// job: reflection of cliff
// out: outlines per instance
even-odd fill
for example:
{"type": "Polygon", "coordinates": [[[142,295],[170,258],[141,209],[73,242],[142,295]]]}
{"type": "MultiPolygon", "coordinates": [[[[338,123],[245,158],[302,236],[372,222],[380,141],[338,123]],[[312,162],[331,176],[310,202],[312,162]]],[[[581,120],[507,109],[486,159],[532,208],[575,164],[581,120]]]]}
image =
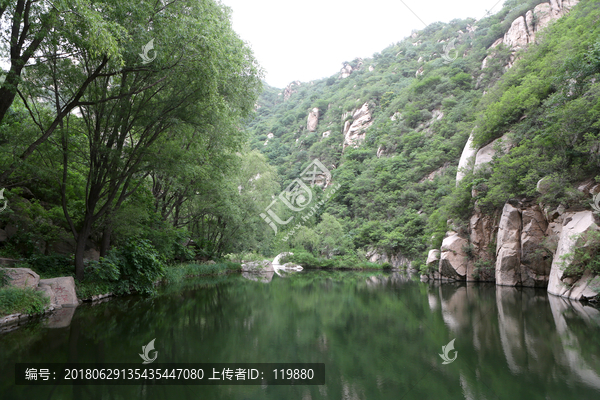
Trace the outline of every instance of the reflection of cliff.
{"type": "MultiPolygon", "coordinates": [[[[598,333],[600,329],[600,310],[576,302],[546,294],[543,289],[523,288],[476,284],[440,284],[436,282],[430,286],[426,299],[431,312],[440,316],[450,332],[449,338],[455,337],[460,361],[467,362],[475,370],[494,360],[494,379],[501,383],[515,376],[537,376],[549,386],[544,389],[549,393],[559,392],[547,398],[568,398],[561,391],[565,390],[564,386],[554,386],[556,382],[568,382],[568,387],[578,387],[579,393],[589,394],[589,390],[600,390],[600,361],[598,357],[598,333]]],[[[465,369],[461,369],[460,383],[465,392],[473,392],[473,398],[479,398],[476,387],[483,378],[465,369]]],[[[518,379],[514,385],[524,384],[522,379],[518,379]]]]}
{"type": "Polygon", "coordinates": [[[586,347],[579,341],[586,339],[581,335],[577,335],[574,330],[569,327],[568,319],[582,320],[592,331],[597,331],[600,327],[600,313],[597,309],[587,306],[582,305],[581,303],[558,297],[552,296],[548,296],[558,335],[562,343],[563,353],[560,358],[561,363],[567,364],[580,382],[600,390],[600,361],[595,357],[584,357],[587,352],[586,347]]]}

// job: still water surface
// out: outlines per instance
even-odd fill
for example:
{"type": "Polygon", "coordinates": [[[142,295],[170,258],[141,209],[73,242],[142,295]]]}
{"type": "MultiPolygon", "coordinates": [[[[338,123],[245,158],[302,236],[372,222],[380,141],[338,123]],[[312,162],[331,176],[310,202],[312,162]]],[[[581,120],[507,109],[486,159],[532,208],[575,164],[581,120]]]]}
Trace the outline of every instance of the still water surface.
{"type": "Polygon", "coordinates": [[[93,306],[86,305],[78,307],[69,326],[50,328],[47,320],[29,324],[17,330],[0,335],[0,399],[299,399],[508,399],[512,400],[583,399],[600,399],[600,313],[597,309],[547,295],[543,290],[510,288],[484,284],[426,284],[397,273],[369,273],[312,271],[299,273],[283,278],[276,275],[265,282],[249,280],[240,275],[189,280],[183,285],[163,288],[158,296],[151,298],[135,296],[119,298],[93,306]],[[138,354],[153,337],[158,355],[156,363],[238,363],[323,362],[326,366],[326,386],[54,386],[36,387],[15,385],[14,365],[18,362],[142,363],[138,354]],[[439,353],[453,338],[457,353],[455,362],[444,365],[439,353]]]}

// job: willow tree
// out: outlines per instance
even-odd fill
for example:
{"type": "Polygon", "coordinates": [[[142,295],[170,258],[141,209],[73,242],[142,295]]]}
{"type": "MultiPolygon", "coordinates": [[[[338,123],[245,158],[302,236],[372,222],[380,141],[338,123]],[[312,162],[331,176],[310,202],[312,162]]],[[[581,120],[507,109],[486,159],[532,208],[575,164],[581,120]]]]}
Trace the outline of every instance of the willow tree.
{"type": "MultiPolygon", "coordinates": [[[[189,130],[203,132],[207,126],[215,123],[214,118],[227,122],[232,129],[221,133],[226,136],[238,134],[234,124],[252,110],[260,87],[259,70],[249,49],[231,29],[228,10],[211,0],[185,0],[169,2],[119,1],[105,1],[96,10],[120,32],[117,43],[119,58],[90,48],[85,41],[57,42],[47,48],[50,59],[58,60],[37,76],[36,85],[23,100],[35,105],[42,94],[55,99],[54,107],[59,111],[61,99],[71,98],[82,82],[87,82],[86,88],[76,102],[77,119],[70,115],[70,124],[59,127],[61,140],[57,141],[63,154],[61,192],[65,217],[76,240],[75,265],[77,279],[84,277],[83,253],[93,228],[100,222],[108,220],[135,191],[147,182],[154,163],[164,156],[163,148],[175,132],[189,130]],[[85,177],[84,211],[74,216],[67,203],[68,176],[75,170],[85,177]]],[[[80,32],[84,37],[93,36],[95,31],[80,32]]]]}

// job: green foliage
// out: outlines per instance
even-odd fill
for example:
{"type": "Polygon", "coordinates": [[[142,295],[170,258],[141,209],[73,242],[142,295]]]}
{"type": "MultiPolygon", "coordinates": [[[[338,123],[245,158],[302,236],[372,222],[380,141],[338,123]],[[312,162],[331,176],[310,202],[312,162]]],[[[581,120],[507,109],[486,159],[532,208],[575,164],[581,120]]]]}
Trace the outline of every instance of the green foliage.
{"type": "Polygon", "coordinates": [[[39,274],[42,279],[65,276],[74,276],[74,271],[72,259],[70,257],[56,254],[47,256],[41,255],[36,255],[31,257],[26,260],[26,264],[36,272],[39,274]]]}
{"type": "Polygon", "coordinates": [[[573,252],[565,254],[562,261],[564,276],[580,277],[586,270],[591,272],[595,275],[600,274],[600,231],[594,230],[590,230],[575,237],[575,244],[573,252]]]}
{"type": "Polygon", "coordinates": [[[106,257],[101,258],[99,262],[91,262],[88,266],[89,273],[85,281],[92,285],[102,283],[102,287],[110,288],[105,284],[112,284],[112,288],[115,294],[131,293],[133,291],[145,294],[151,294],[155,292],[154,285],[163,278],[165,271],[165,260],[152,245],[148,240],[142,239],[136,240],[132,239],[123,246],[111,250],[106,257]]]}
{"type": "Polygon", "coordinates": [[[43,312],[46,306],[49,305],[49,298],[45,296],[41,291],[37,291],[31,288],[4,287],[0,287],[0,315],[7,315],[16,313],[29,314],[37,314],[43,312]]]}
{"type": "Polygon", "coordinates": [[[0,288],[8,285],[9,284],[11,279],[9,275],[7,274],[5,269],[4,268],[0,268],[0,288]]]}

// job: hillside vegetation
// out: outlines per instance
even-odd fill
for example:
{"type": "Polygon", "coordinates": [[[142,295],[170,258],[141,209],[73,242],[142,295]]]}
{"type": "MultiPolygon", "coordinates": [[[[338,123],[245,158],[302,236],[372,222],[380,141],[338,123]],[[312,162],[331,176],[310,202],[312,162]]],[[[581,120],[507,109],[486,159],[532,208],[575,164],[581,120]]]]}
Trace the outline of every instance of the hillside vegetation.
{"type": "MultiPolygon", "coordinates": [[[[539,200],[548,205],[589,208],[589,198],[575,189],[576,184],[588,178],[599,179],[600,118],[600,3],[583,0],[567,14],[536,34],[536,42],[516,51],[505,44],[491,46],[509,30],[513,21],[538,5],[540,1],[507,1],[499,13],[478,21],[470,19],[434,24],[368,58],[344,62],[344,68],[353,72],[348,76],[337,75],[317,81],[291,84],[286,90],[267,87],[259,98],[256,117],[248,123],[252,147],[262,152],[276,169],[281,187],[286,188],[313,159],[319,159],[332,173],[333,186],[341,185],[334,195],[299,228],[295,223],[280,225],[272,249],[278,251],[293,248],[306,250],[316,256],[364,260],[365,255],[377,252],[422,266],[428,248],[439,248],[446,230],[465,229],[475,203],[485,212],[492,213],[513,197],[540,196],[535,187],[541,178],[548,177],[552,187],[539,200]],[[499,149],[489,167],[468,173],[457,186],[456,179],[459,158],[471,133],[474,144],[479,148],[504,135],[511,144],[508,154],[499,149]],[[354,116],[368,108],[372,118],[360,128],[365,138],[346,146],[344,132],[354,116]],[[309,114],[316,114],[318,108],[318,125],[313,133],[307,129],[309,114]],[[444,48],[454,40],[455,50],[444,48]]],[[[278,211],[284,221],[293,214],[282,207],[278,211]]],[[[318,200],[322,190],[313,188],[318,200]]]]}

